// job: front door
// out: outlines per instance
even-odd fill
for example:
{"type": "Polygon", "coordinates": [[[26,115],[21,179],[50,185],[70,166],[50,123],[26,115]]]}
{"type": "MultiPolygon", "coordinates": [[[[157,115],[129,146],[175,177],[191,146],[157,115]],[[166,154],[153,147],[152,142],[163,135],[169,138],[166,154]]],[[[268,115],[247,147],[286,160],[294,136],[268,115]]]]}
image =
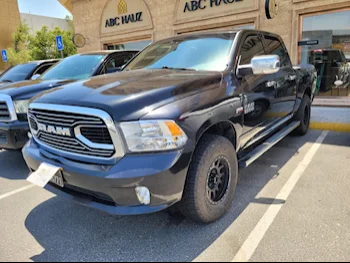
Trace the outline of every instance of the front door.
{"type": "Polygon", "coordinates": [[[290,60],[288,52],[285,47],[282,41],[275,37],[264,33],[264,39],[265,49],[267,54],[276,55],[280,56],[280,69],[278,73],[271,75],[274,80],[273,84],[276,92],[275,97],[272,114],[273,114],[281,118],[286,116],[290,114],[293,110],[296,101],[297,83],[297,76],[294,70],[290,60]]]}
{"type": "MultiPolygon", "coordinates": [[[[267,129],[276,121],[277,117],[272,114],[276,97],[276,87],[274,84],[274,75],[255,75],[251,74],[242,78],[240,84],[242,89],[244,112],[244,118],[243,133],[241,139],[241,146],[243,147],[251,142],[267,129]]],[[[250,65],[253,57],[258,56],[266,55],[262,39],[262,35],[250,33],[243,38],[245,39],[241,44],[239,51],[240,61],[240,65],[250,65]]]]}

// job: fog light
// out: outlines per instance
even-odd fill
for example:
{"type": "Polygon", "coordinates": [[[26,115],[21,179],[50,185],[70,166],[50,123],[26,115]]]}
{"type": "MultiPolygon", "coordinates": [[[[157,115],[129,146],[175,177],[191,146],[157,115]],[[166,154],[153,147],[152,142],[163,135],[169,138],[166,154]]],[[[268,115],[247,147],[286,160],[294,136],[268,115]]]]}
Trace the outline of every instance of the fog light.
{"type": "Polygon", "coordinates": [[[149,189],[146,187],[136,187],[135,189],[137,197],[140,203],[144,205],[149,205],[151,201],[151,198],[149,189]]]}
{"type": "Polygon", "coordinates": [[[33,138],[32,137],[32,135],[29,131],[28,134],[27,134],[29,139],[33,138]]]}

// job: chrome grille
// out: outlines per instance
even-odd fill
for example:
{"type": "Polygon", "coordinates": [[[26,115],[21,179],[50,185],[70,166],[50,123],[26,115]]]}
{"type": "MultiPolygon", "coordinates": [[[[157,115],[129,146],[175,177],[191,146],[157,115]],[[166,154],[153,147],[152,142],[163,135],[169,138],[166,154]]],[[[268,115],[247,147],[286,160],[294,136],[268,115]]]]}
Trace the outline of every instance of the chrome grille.
{"type": "Polygon", "coordinates": [[[64,112],[49,110],[30,108],[28,112],[29,123],[34,135],[38,141],[48,146],[65,152],[88,156],[107,158],[109,158],[113,156],[115,152],[112,140],[107,127],[103,120],[98,117],[68,112],[64,112]],[[94,133],[88,133],[82,134],[81,129],[87,126],[89,129],[93,129],[94,133]],[[69,131],[65,134],[61,134],[57,131],[60,129],[65,129],[69,131]],[[42,129],[38,126],[43,126],[47,129],[42,129]],[[78,128],[80,135],[76,133],[78,128]],[[79,138],[85,138],[83,140],[79,138]],[[79,137],[81,135],[84,137],[79,137]]]}
{"type": "Polygon", "coordinates": [[[0,101],[0,121],[7,121],[11,119],[10,113],[8,109],[7,103],[5,102],[0,101]]]}
{"type": "Polygon", "coordinates": [[[111,144],[113,143],[108,130],[106,127],[82,127],[81,129],[81,133],[84,137],[89,138],[92,142],[96,143],[105,144],[111,144]]]}

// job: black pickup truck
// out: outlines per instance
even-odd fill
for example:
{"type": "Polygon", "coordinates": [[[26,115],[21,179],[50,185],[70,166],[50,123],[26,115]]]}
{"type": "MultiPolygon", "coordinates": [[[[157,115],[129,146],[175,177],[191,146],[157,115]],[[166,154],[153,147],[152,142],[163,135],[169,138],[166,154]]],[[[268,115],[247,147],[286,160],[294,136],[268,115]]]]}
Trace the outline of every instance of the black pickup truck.
{"type": "MultiPolygon", "coordinates": [[[[31,98],[42,92],[65,84],[90,78],[90,77],[120,71],[121,66],[125,65],[138,51],[128,51],[101,51],[85,53],[72,56],[65,59],[48,70],[40,77],[34,80],[23,81],[0,87],[0,149],[21,149],[28,140],[27,134],[29,130],[27,115],[28,103],[31,98]]],[[[43,72],[36,72],[37,75],[43,72]]]]}
{"type": "Polygon", "coordinates": [[[308,131],[313,93],[316,83],[315,70],[313,66],[293,68],[286,48],[280,36],[253,30],[241,30],[183,35],[157,42],[149,46],[130,62],[126,66],[121,73],[98,77],[51,90],[39,95],[30,103],[28,114],[32,134],[32,138],[23,149],[24,158],[31,172],[27,180],[44,187],[50,191],[85,205],[117,215],[132,215],[156,212],[173,206],[192,220],[205,223],[213,222],[225,214],[233,200],[238,177],[238,168],[247,166],[291,132],[303,135],[308,131]]]}

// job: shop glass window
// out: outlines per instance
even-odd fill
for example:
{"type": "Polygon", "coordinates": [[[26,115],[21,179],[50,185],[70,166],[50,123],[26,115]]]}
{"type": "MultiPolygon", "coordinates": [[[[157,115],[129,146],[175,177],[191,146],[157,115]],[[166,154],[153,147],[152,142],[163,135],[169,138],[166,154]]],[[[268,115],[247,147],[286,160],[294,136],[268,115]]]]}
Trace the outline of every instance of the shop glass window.
{"type": "Polygon", "coordinates": [[[302,18],[302,38],[299,43],[300,59],[302,64],[306,63],[313,64],[316,68],[318,74],[317,87],[317,92],[319,96],[350,96],[350,11],[341,11],[331,13],[306,16],[302,18]]]}

